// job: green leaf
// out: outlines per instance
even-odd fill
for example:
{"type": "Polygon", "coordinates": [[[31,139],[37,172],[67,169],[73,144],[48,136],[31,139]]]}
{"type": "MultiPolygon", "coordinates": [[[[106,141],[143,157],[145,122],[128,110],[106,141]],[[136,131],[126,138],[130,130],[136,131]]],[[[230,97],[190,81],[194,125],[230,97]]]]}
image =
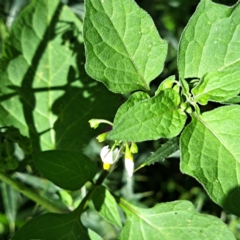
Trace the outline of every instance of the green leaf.
{"type": "Polygon", "coordinates": [[[104,219],[120,228],[122,227],[121,221],[118,210],[118,206],[115,199],[110,193],[104,186],[98,186],[95,190],[92,196],[92,200],[95,207],[95,208],[104,219]]]}
{"type": "Polygon", "coordinates": [[[96,136],[96,132],[89,127],[88,120],[95,117],[112,120],[119,104],[118,101],[118,96],[109,92],[105,87],[90,78],[86,73],[84,67],[84,48],[82,38],[82,24],[68,7],[61,4],[59,0],[47,1],[43,1],[33,0],[20,15],[13,27],[5,46],[10,53],[8,59],[2,60],[0,64],[0,81],[1,85],[0,100],[0,125],[14,126],[20,129],[24,136],[30,136],[33,144],[34,151],[57,149],[77,151],[81,151],[88,143],[93,136],[96,136]]]}
{"type": "Polygon", "coordinates": [[[120,120],[117,124],[113,126],[113,130],[109,133],[108,138],[114,140],[134,141],[136,142],[148,140],[154,140],[160,138],[171,138],[179,134],[183,127],[185,123],[186,119],[186,114],[179,108],[180,100],[180,96],[174,90],[170,89],[166,89],[160,92],[157,96],[153,97],[154,98],[144,100],[134,105],[120,120]]]}
{"type": "Polygon", "coordinates": [[[240,96],[236,96],[236,97],[231,98],[221,103],[226,104],[235,104],[240,103],[240,96]]]}
{"type": "Polygon", "coordinates": [[[54,129],[56,133],[56,148],[62,150],[81,151],[89,142],[91,138],[96,136],[105,126],[100,126],[98,133],[94,129],[90,128],[88,120],[95,118],[102,119],[107,119],[112,120],[116,112],[119,105],[119,96],[110,92],[101,84],[96,82],[93,84],[92,80],[88,79],[89,84],[86,84],[83,88],[73,87],[64,93],[66,94],[59,99],[53,104],[53,109],[57,109],[60,108],[59,117],[54,125],[54,129]]]}
{"type": "Polygon", "coordinates": [[[209,73],[205,75],[201,81],[192,91],[194,98],[194,100],[198,102],[203,105],[206,105],[208,101],[221,102],[221,103],[237,95],[240,91],[240,72],[239,68],[240,66],[238,66],[238,67],[234,69],[231,67],[222,71],[214,71],[209,73]]]}
{"type": "Polygon", "coordinates": [[[101,237],[96,233],[89,228],[88,229],[88,233],[91,240],[102,240],[102,237],[101,237]]]}
{"type": "Polygon", "coordinates": [[[58,150],[54,150],[48,151],[38,153],[33,155],[34,162],[42,174],[49,180],[60,187],[65,189],[74,191],[80,189],[87,181],[91,181],[97,172],[97,168],[96,164],[87,157],[81,153],[77,152],[58,150]]]}
{"type": "Polygon", "coordinates": [[[82,28],[82,24],[69,8],[61,4],[59,0],[47,1],[43,1],[33,0],[25,9],[16,21],[6,42],[7,46],[5,46],[10,53],[4,63],[0,65],[1,71],[0,76],[1,88],[0,99],[1,103],[0,108],[0,124],[9,126],[12,125],[20,129],[22,134],[26,136],[30,135],[33,140],[35,150],[39,150],[40,146],[43,150],[55,148],[55,142],[53,126],[57,117],[52,111],[51,106],[55,100],[59,98],[64,92],[64,85],[67,84],[68,77],[68,72],[71,65],[75,67],[77,72],[76,61],[76,55],[73,54],[73,49],[67,34],[76,31],[76,35],[72,36],[78,41],[82,41],[81,34],[77,34],[82,28]]]}
{"type": "Polygon", "coordinates": [[[174,83],[175,81],[176,83],[175,75],[171,75],[173,76],[170,76],[164,80],[162,81],[157,90],[155,93],[155,96],[159,94],[159,92],[163,90],[168,88],[172,88],[172,87],[174,83]]]}
{"type": "Polygon", "coordinates": [[[51,240],[55,239],[64,240],[80,240],[78,239],[90,240],[87,229],[83,225],[80,220],[80,218],[76,211],[68,214],[56,214],[50,213],[39,216],[34,218],[29,221],[21,228],[17,232],[13,237],[12,240],[27,240],[32,239],[51,240]]]}
{"type": "Polygon", "coordinates": [[[194,96],[194,100],[205,106],[208,101],[223,102],[237,95],[240,91],[240,73],[239,69],[240,63],[240,57],[238,53],[240,50],[239,40],[240,32],[240,24],[239,20],[240,8],[239,4],[230,7],[214,3],[209,0],[202,0],[198,6],[196,11],[190,20],[182,35],[179,47],[178,61],[179,73],[181,79],[196,78],[200,79],[200,83],[192,90],[194,96]]]}
{"type": "Polygon", "coordinates": [[[15,224],[18,206],[19,199],[20,195],[17,191],[10,186],[3,182],[2,182],[0,187],[1,191],[1,194],[4,208],[7,219],[8,219],[10,231],[12,231],[12,233],[15,229],[15,224]]]}
{"type": "Polygon", "coordinates": [[[200,214],[196,212],[193,205],[187,201],[178,201],[160,204],[158,204],[152,208],[146,209],[136,207],[122,200],[120,205],[126,213],[127,217],[127,221],[122,231],[119,239],[122,240],[128,239],[129,240],[143,240],[150,239],[173,240],[179,239],[190,240],[207,240],[211,239],[226,240],[234,240],[235,238],[233,234],[221,220],[215,217],[208,215],[200,214]]]}
{"type": "Polygon", "coordinates": [[[240,192],[239,188],[240,182],[240,159],[239,148],[240,126],[240,106],[227,106],[221,107],[209,112],[203,113],[202,115],[192,114],[192,121],[184,130],[180,139],[181,161],[180,167],[182,172],[194,177],[202,184],[212,199],[214,201],[228,211],[240,216],[239,201],[240,203],[240,192]]]}
{"type": "Polygon", "coordinates": [[[179,149],[179,139],[178,137],[174,137],[176,138],[169,139],[166,143],[162,144],[160,148],[158,149],[147,158],[135,171],[141,168],[155,163],[158,162],[164,161],[164,160],[179,149]]]}
{"type": "Polygon", "coordinates": [[[149,83],[161,73],[166,55],[167,51],[167,43],[161,39],[155,26],[151,18],[146,12],[139,8],[135,2],[131,0],[86,0],[86,13],[84,21],[84,39],[86,50],[86,69],[88,74],[93,78],[104,83],[111,91],[121,93],[130,92],[136,90],[144,90],[149,91],[149,83]]]}
{"type": "Polygon", "coordinates": [[[135,105],[143,100],[148,99],[150,98],[148,94],[144,92],[140,92],[140,91],[132,94],[126,102],[120,106],[115,116],[114,121],[115,126],[125,114],[135,105]]]}
{"type": "MultiPolygon", "coordinates": [[[[239,53],[240,49],[239,39],[240,33],[240,23],[239,19],[240,9],[239,3],[232,7],[225,6],[220,4],[216,4],[209,0],[202,0],[198,6],[196,11],[188,23],[182,35],[179,47],[178,60],[178,65],[180,78],[202,78],[207,73],[215,71],[221,71],[227,68],[234,68],[234,66],[239,65],[240,57],[239,53]]],[[[240,75],[237,80],[240,81],[240,75]]]]}

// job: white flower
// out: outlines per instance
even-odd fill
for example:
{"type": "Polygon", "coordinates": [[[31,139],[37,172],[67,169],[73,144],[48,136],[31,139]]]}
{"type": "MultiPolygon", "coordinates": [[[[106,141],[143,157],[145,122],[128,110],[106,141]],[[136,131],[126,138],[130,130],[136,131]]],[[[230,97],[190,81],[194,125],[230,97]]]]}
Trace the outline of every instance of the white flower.
{"type": "Polygon", "coordinates": [[[129,177],[132,177],[134,168],[134,163],[133,156],[130,150],[128,145],[126,143],[125,154],[125,167],[127,171],[129,177]]]}
{"type": "Polygon", "coordinates": [[[113,149],[113,150],[108,148],[110,147],[108,145],[103,147],[100,153],[100,156],[102,160],[103,164],[103,169],[105,170],[109,170],[109,169],[113,163],[114,164],[121,156],[121,151],[117,148],[113,149]]]}
{"type": "Polygon", "coordinates": [[[125,167],[127,171],[129,177],[132,177],[134,168],[134,165],[133,158],[125,158],[125,167]]]}

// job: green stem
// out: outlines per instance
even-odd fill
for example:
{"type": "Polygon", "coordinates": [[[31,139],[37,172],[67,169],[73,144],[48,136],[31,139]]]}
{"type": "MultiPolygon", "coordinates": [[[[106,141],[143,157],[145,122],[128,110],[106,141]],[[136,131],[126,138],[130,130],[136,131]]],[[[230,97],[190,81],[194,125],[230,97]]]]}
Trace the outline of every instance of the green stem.
{"type": "Polygon", "coordinates": [[[58,213],[63,213],[70,212],[66,209],[64,209],[57,206],[53,203],[46,199],[41,196],[34,191],[30,189],[23,184],[12,178],[8,175],[6,173],[0,172],[0,180],[1,180],[12,187],[13,188],[24,195],[38,204],[42,206],[46,209],[51,212],[58,213]]]}

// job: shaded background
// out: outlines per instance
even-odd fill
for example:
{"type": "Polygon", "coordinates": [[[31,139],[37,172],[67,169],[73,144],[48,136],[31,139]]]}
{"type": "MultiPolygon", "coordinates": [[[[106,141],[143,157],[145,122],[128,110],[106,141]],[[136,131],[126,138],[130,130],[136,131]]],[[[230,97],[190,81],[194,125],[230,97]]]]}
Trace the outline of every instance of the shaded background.
{"type": "MultiPolygon", "coordinates": [[[[127,200],[139,206],[146,207],[151,207],[158,203],[184,199],[192,201],[195,206],[197,211],[213,215],[222,219],[231,229],[235,234],[236,238],[240,240],[240,219],[233,215],[227,213],[211,201],[200,184],[194,179],[182,174],[179,169],[179,154],[177,151],[174,155],[162,162],[145,168],[138,171],[131,180],[127,180],[125,171],[123,167],[123,163],[119,162],[118,166],[111,174],[106,182],[110,190],[123,197],[127,200]]],[[[178,75],[177,70],[177,52],[178,44],[181,34],[189,19],[194,12],[199,1],[195,0],[137,0],[136,2],[151,15],[162,38],[166,39],[169,44],[168,54],[163,73],[157,79],[150,84],[153,92],[162,80],[171,75],[178,75]]],[[[5,183],[0,183],[0,240],[5,239],[9,239],[14,230],[23,225],[25,221],[41,212],[35,204],[10,188],[5,183]],[[17,201],[10,201],[14,199],[17,201]]],[[[0,57],[2,56],[3,44],[15,19],[21,11],[30,1],[28,0],[0,0],[0,57]]],[[[82,216],[90,227],[107,239],[116,239],[119,230],[103,221],[90,205],[88,211],[88,215],[82,216]]],[[[50,192],[51,198],[59,199],[67,204],[76,205],[79,201],[83,190],[68,194],[60,191],[53,185],[49,185],[50,192]]],[[[150,141],[139,144],[139,152],[136,156],[136,165],[138,165],[166,141],[162,139],[157,141],[150,141]]],[[[81,20],[84,15],[84,8],[83,1],[71,0],[61,0],[68,5],[81,20]]],[[[98,153],[102,146],[93,139],[85,149],[85,153],[94,160],[99,161],[99,157],[98,153]]],[[[41,185],[45,186],[39,178],[35,178],[31,174],[25,175],[19,174],[19,179],[33,187],[36,185],[41,185]]],[[[237,1],[223,0],[216,2],[228,5],[232,5],[237,1]]]]}

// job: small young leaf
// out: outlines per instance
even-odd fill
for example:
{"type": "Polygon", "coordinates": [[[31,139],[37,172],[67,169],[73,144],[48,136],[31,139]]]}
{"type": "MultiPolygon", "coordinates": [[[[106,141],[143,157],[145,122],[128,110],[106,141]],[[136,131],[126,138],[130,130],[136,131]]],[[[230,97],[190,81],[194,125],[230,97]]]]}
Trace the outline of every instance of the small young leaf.
{"type": "Polygon", "coordinates": [[[160,204],[158,204],[152,208],[148,209],[139,208],[129,204],[125,201],[121,200],[120,208],[121,206],[127,215],[127,221],[122,231],[119,240],[143,240],[150,239],[173,240],[179,239],[190,240],[208,240],[212,239],[225,240],[234,240],[235,238],[233,234],[221,220],[213,216],[197,213],[191,203],[187,201],[178,201],[160,204]]]}
{"type": "Polygon", "coordinates": [[[167,43],[161,39],[155,26],[151,18],[146,12],[139,8],[135,2],[131,0],[86,0],[86,13],[84,21],[84,39],[86,50],[86,69],[88,74],[93,78],[104,83],[111,91],[121,93],[130,92],[136,90],[144,90],[149,91],[149,83],[161,73],[166,55],[167,51],[167,43]]]}
{"type": "Polygon", "coordinates": [[[95,207],[95,208],[104,219],[120,228],[122,227],[121,221],[118,210],[118,206],[115,199],[114,198],[107,189],[103,186],[98,186],[96,190],[94,192],[92,196],[92,200],[95,207]]]}
{"type": "Polygon", "coordinates": [[[169,139],[166,143],[162,144],[160,148],[149,156],[141,165],[138,169],[143,167],[146,166],[153,164],[157,162],[163,161],[164,159],[168,157],[172,154],[179,149],[179,139],[178,137],[174,137],[176,138],[169,139]]]}
{"type": "Polygon", "coordinates": [[[175,76],[176,75],[171,75],[173,76],[170,76],[164,80],[162,81],[157,90],[155,93],[155,96],[159,94],[159,92],[167,88],[172,88],[174,82],[176,81],[175,76]]]}
{"type": "Polygon", "coordinates": [[[148,94],[144,92],[140,92],[140,91],[132,94],[126,102],[120,106],[115,116],[114,121],[114,125],[116,125],[120,120],[133,106],[146,99],[148,99],[150,98],[148,94]]]}
{"type": "Polygon", "coordinates": [[[170,89],[165,89],[156,96],[150,99],[143,100],[131,108],[129,110],[117,123],[117,124],[113,126],[113,130],[109,133],[108,138],[112,140],[121,140],[138,142],[148,140],[154,140],[160,138],[171,138],[179,134],[183,127],[185,123],[186,119],[186,114],[181,110],[179,106],[180,102],[180,97],[174,90],[170,89]]]}
{"type": "Polygon", "coordinates": [[[206,105],[208,101],[220,102],[221,103],[237,95],[240,91],[240,72],[239,68],[240,66],[237,66],[239,67],[233,69],[233,68],[226,69],[222,71],[214,71],[209,73],[205,75],[201,81],[192,91],[195,101],[196,101],[203,105],[206,105]]]}
{"type": "Polygon", "coordinates": [[[240,124],[240,106],[228,106],[220,107],[212,111],[201,114],[203,115],[192,114],[192,121],[184,130],[180,139],[181,161],[180,167],[182,172],[194,177],[202,184],[212,199],[214,201],[228,211],[240,216],[240,210],[239,206],[240,198],[239,182],[240,176],[240,156],[239,152],[240,124]]]}
{"type": "Polygon", "coordinates": [[[80,218],[76,212],[72,212],[68,214],[56,214],[50,213],[39,216],[34,218],[29,221],[21,228],[17,232],[13,237],[12,240],[27,240],[31,239],[52,240],[58,239],[65,240],[80,240],[78,239],[90,240],[87,229],[83,225],[80,220],[80,218]]]}
{"type": "Polygon", "coordinates": [[[34,162],[40,171],[47,179],[51,181],[58,186],[65,189],[74,191],[79,189],[88,181],[92,180],[97,171],[96,163],[92,161],[86,156],[78,152],[65,151],[61,150],[53,150],[51,151],[47,151],[38,153],[33,155],[34,162]]]}

